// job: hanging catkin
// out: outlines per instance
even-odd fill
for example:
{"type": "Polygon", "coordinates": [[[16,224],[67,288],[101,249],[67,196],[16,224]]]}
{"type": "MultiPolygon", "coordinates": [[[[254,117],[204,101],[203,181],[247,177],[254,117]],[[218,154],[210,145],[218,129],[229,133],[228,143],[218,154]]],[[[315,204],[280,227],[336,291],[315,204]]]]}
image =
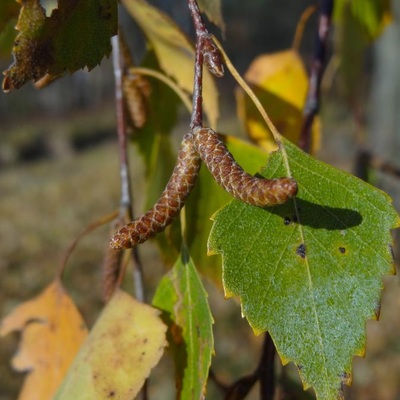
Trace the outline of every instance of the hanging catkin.
{"type": "Polygon", "coordinates": [[[115,249],[130,248],[153,237],[158,233],[162,231],[177,217],[193,187],[198,174],[201,162],[200,158],[194,147],[193,136],[191,132],[184,136],[180,149],[176,166],[168,183],[160,198],[154,206],[142,216],[124,226],[114,234],[110,242],[111,247],[115,249]]]}
{"type": "Polygon", "coordinates": [[[212,175],[219,185],[236,198],[246,203],[260,207],[269,206],[280,204],[285,202],[296,195],[298,189],[296,181],[291,178],[264,179],[255,177],[245,172],[237,163],[232,155],[218,136],[212,129],[208,128],[199,127],[194,130],[194,139],[196,149],[212,175]]]}

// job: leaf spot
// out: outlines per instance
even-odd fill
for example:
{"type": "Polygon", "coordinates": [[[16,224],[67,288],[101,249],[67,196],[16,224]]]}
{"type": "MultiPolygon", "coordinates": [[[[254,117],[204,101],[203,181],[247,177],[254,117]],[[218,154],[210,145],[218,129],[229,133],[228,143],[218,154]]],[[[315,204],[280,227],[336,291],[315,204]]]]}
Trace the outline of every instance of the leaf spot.
{"type": "Polygon", "coordinates": [[[304,259],[306,256],[306,247],[303,243],[299,245],[296,250],[296,254],[300,256],[300,257],[304,259]]]}
{"type": "Polygon", "coordinates": [[[346,252],[346,248],[341,246],[339,247],[339,251],[341,254],[345,254],[346,252]]]}

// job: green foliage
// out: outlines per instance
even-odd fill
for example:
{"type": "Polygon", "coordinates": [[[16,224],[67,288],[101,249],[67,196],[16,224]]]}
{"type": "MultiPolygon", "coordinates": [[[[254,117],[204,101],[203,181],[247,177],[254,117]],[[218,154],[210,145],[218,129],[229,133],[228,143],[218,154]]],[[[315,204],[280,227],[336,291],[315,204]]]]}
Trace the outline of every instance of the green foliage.
{"type": "Polygon", "coordinates": [[[366,40],[371,41],[376,38],[391,21],[392,18],[390,0],[336,0],[335,4],[334,15],[335,22],[339,24],[346,23],[344,19],[345,14],[349,12],[352,18],[352,22],[365,36],[366,40]]]}
{"type": "Polygon", "coordinates": [[[334,15],[334,20],[337,25],[335,32],[336,38],[336,52],[340,62],[340,69],[343,79],[343,87],[348,97],[354,102],[358,95],[362,84],[361,79],[365,51],[368,45],[381,34],[385,27],[391,22],[392,18],[390,0],[339,0],[335,2],[334,15]]]}
{"type": "Polygon", "coordinates": [[[206,384],[214,346],[213,342],[212,325],[213,321],[207,299],[207,294],[198,275],[195,266],[184,248],[180,257],[170,272],[161,280],[153,300],[153,305],[163,311],[165,321],[169,327],[169,342],[175,359],[178,394],[177,399],[200,399],[204,397],[206,384]]]}
{"type": "MultiPolygon", "coordinates": [[[[78,354],[56,396],[56,400],[96,398],[131,399],[139,392],[151,369],[158,363],[165,345],[165,330],[168,325],[167,339],[175,361],[178,398],[186,400],[204,397],[214,346],[212,327],[213,321],[204,287],[197,271],[221,287],[221,265],[219,257],[207,258],[211,254],[222,254],[222,285],[227,297],[239,295],[243,313],[256,334],[269,330],[283,363],[295,362],[305,387],[313,387],[319,400],[341,399],[343,384],[350,384],[352,356],[365,354],[365,321],[378,317],[383,275],[393,273],[390,230],[400,225],[399,219],[387,195],[352,176],[314,159],[284,139],[280,150],[268,156],[261,149],[230,136],[224,136],[224,141],[239,163],[247,172],[254,173],[268,160],[260,175],[267,178],[293,175],[299,186],[298,196],[284,205],[262,209],[234,200],[218,186],[206,168],[202,168],[196,185],[184,209],[185,217],[182,223],[188,250],[183,242],[179,220],[156,237],[166,266],[175,265],[159,282],[153,303],[162,313],[117,289],[78,354]]],[[[94,67],[111,52],[110,38],[117,33],[117,0],[59,0],[57,7],[48,18],[39,0],[3,0],[0,6],[0,48],[6,49],[19,31],[13,50],[15,62],[5,73],[4,90],[18,89],[30,80],[53,80],[68,72],[94,67]],[[17,32],[13,28],[18,15],[17,32]]],[[[181,97],[192,93],[194,48],[182,30],[166,15],[144,0],[121,0],[122,4],[145,35],[149,51],[142,64],[158,74],[162,71],[173,79],[176,92],[153,77],[149,79],[152,94],[145,96],[147,119],[143,127],[135,129],[131,138],[144,160],[146,180],[145,209],[156,202],[172,172],[176,157],[172,140],[172,132],[176,126],[181,97]]],[[[336,0],[335,20],[339,28],[338,52],[349,95],[354,95],[365,47],[378,36],[391,18],[389,0],[336,0]]],[[[275,117],[275,124],[296,142],[304,124],[303,101],[307,91],[305,72],[298,53],[287,51],[272,57],[261,68],[269,73],[281,64],[272,82],[253,81],[258,96],[275,117]]],[[[204,110],[210,126],[215,127],[219,115],[218,94],[213,76],[204,68],[204,110]]],[[[210,21],[224,29],[220,0],[199,0],[199,5],[210,21]]],[[[256,121],[256,127],[263,133],[265,119],[258,119],[259,110],[248,104],[245,97],[247,114],[242,122],[256,121]]],[[[113,285],[125,271],[122,253],[114,253],[113,285]]],[[[253,132],[252,139],[275,147],[275,140],[253,132]]],[[[126,56],[123,75],[135,70],[126,56]]],[[[57,357],[57,349],[53,348],[48,358],[57,357]]],[[[60,329],[61,323],[57,319],[53,326],[60,329]]],[[[71,335],[77,349],[81,344],[71,335]]]]}
{"type": "Polygon", "coordinates": [[[19,88],[30,80],[36,81],[48,74],[52,80],[68,71],[72,72],[85,67],[91,69],[98,65],[104,56],[108,56],[111,51],[110,37],[117,33],[117,0],[85,0],[77,2],[71,1],[59,1],[59,7],[53,11],[50,17],[46,17],[45,11],[38,0],[30,0],[23,3],[18,20],[17,28],[20,32],[15,42],[13,50],[14,64],[6,71],[3,86],[6,91],[19,88]]]}
{"type": "MultiPolygon", "coordinates": [[[[223,255],[223,284],[227,296],[240,295],[243,312],[256,333],[269,330],[283,362],[295,361],[306,387],[313,386],[319,399],[329,400],[339,398],[342,384],[350,382],[352,356],[364,354],[366,319],[377,317],[383,274],[393,273],[390,230],[399,225],[398,217],[387,195],[354,177],[310,157],[286,141],[286,148],[292,174],[299,184],[299,193],[296,199],[284,205],[268,209],[256,208],[234,200],[216,214],[209,245],[211,251],[223,255]]],[[[261,172],[264,177],[277,177],[287,174],[282,151],[271,154],[267,167],[261,172]]]]}

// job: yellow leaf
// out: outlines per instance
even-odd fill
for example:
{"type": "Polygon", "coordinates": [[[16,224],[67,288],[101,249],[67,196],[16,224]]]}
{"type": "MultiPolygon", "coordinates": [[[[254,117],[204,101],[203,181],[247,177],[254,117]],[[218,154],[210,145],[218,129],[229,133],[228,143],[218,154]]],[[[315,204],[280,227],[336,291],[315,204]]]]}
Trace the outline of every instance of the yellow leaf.
{"type": "MultiPolygon", "coordinates": [[[[271,54],[261,55],[255,59],[244,76],[265,108],[272,121],[280,133],[293,142],[298,143],[303,121],[303,111],[308,89],[308,77],[302,61],[297,52],[292,49],[271,54]]],[[[243,121],[248,135],[257,143],[269,151],[277,149],[272,135],[255,107],[243,90],[239,89],[237,93],[237,103],[239,116],[243,121]]],[[[318,117],[313,124],[312,132],[313,144],[312,149],[314,153],[318,145],[320,131],[318,117]]]]}
{"type": "MultiPolygon", "coordinates": [[[[194,48],[185,35],[175,23],[166,15],[156,8],[150,5],[145,0],[122,0],[123,4],[143,31],[154,49],[161,67],[168,75],[175,79],[179,86],[187,92],[192,93],[193,88],[194,66],[194,48]]],[[[210,127],[216,127],[217,120],[219,115],[218,92],[213,78],[207,69],[204,69],[203,86],[203,91],[204,109],[209,121],[210,127]]]]}
{"type": "Polygon", "coordinates": [[[18,400],[44,400],[51,399],[65,375],[87,333],[84,322],[74,304],[65,291],[60,282],[56,280],[50,285],[37,297],[19,306],[8,316],[2,320],[0,328],[0,335],[4,336],[13,331],[22,331],[22,337],[19,351],[11,363],[16,370],[29,372],[26,378],[18,400]]]}
{"type": "Polygon", "coordinates": [[[101,400],[106,399],[131,400],[136,396],[153,367],[158,363],[166,344],[165,335],[166,327],[159,317],[159,311],[148,305],[139,302],[121,290],[117,290],[97,321],[88,338],[70,369],[54,400],[101,400]]]}

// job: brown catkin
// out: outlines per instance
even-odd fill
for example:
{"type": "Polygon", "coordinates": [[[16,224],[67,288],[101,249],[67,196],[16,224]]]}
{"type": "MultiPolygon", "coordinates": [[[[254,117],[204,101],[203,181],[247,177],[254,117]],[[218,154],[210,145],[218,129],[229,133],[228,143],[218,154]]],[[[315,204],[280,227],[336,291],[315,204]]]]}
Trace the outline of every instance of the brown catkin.
{"type": "Polygon", "coordinates": [[[162,231],[177,217],[193,187],[198,174],[201,163],[200,157],[195,149],[192,132],[184,136],[178,156],[178,160],[171,177],[167,185],[160,198],[154,206],[142,216],[124,226],[114,234],[110,242],[110,246],[115,249],[130,248],[153,237],[158,233],[162,231]]]}
{"type": "Polygon", "coordinates": [[[224,74],[224,69],[222,56],[219,49],[215,44],[211,36],[206,36],[203,40],[203,45],[202,50],[203,52],[204,62],[210,72],[217,77],[222,77],[224,74]]]}
{"type": "Polygon", "coordinates": [[[236,198],[249,204],[261,207],[282,204],[297,194],[298,189],[296,181],[291,178],[285,178],[267,179],[255,177],[245,172],[237,163],[232,155],[218,136],[212,129],[199,127],[194,130],[194,139],[196,149],[212,175],[219,185],[236,198]]]}
{"type": "Polygon", "coordinates": [[[142,128],[146,122],[148,115],[148,106],[147,102],[151,93],[151,89],[150,84],[147,79],[139,75],[133,75],[129,74],[124,77],[123,82],[123,90],[126,102],[131,119],[135,128],[142,128]]]}
{"type": "Polygon", "coordinates": [[[106,302],[109,301],[117,286],[118,279],[120,272],[121,267],[122,251],[120,250],[116,251],[108,247],[103,263],[102,274],[103,294],[103,298],[106,302]]]}

